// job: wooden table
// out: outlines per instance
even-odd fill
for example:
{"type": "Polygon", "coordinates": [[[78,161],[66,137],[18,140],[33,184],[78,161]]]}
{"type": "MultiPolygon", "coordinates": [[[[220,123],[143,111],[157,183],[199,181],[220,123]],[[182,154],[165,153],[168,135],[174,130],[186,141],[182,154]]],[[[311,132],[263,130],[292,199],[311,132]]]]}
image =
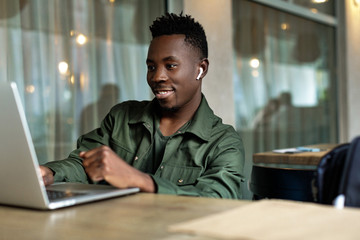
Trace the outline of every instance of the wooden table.
{"type": "Polygon", "coordinates": [[[321,150],[318,152],[305,152],[289,154],[279,153],[270,152],[258,153],[253,154],[253,165],[268,164],[266,165],[276,164],[278,166],[286,164],[294,167],[298,166],[300,168],[312,168],[312,169],[316,168],[321,158],[338,144],[318,144],[316,145],[306,146],[309,147],[318,148],[321,150]]]}
{"type": "Polygon", "coordinates": [[[49,240],[79,239],[83,240],[96,239],[139,239],[144,240],[155,239],[159,240],[164,239],[209,239],[198,236],[191,236],[183,234],[169,233],[167,229],[169,225],[185,221],[231,209],[249,203],[248,201],[216,199],[154,194],[138,193],[138,194],[67,208],[51,211],[43,211],[9,207],[0,205],[0,240],[22,240],[26,239],[49,240]]]}
{"type": "Polygon", "coordinates": [[[321,152],[306,152],[286,154],[287,153],[277,153],[271,152],[257,153],[253,155],[253,165],[250,183],[250,188],[254,195],[254,199],[269,198],[275,198],[313,202],[312,185],[312,181],[314,177],[314,172],[317,168],[317,166],[322,157],[334,148],[338,144],[318,144],[306,147],[320,148],[321,152]]]}

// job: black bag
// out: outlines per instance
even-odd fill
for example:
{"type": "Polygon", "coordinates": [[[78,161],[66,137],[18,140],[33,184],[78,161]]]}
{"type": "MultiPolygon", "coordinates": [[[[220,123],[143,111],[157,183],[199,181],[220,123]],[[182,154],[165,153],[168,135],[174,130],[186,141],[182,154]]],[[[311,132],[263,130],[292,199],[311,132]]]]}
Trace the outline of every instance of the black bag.
{"type": "Polygon", "coordinates": [[[338,196],[340,183],[345,161],[350,144],[346,143],[338,146],[333,149],[324,156],[323,156],[318,165],[316,170],[312,189],[313,193],[314,201],[319,203],[326,204],[332,204],[334,199],[338,196]]]}
{"type": "Polygon", "coordinates": [[[342,174],[342,176],[339,188],[339,194],[345,198],[344,205],[352,207],[360,207],[360,137],[357,137],[352,141],[348,151],[346,160],[342,174]]]}
{"type": "Polygon", "coordinates": [[[313,191],[314,201],[323,204],[333,204],[339,207],[347,206],[360,207],[360,137],[356,137],[351,143],[346,143],[338,146],[329,152],[321,159],[315,172],[315,175],[313,183],[313,191]]]}

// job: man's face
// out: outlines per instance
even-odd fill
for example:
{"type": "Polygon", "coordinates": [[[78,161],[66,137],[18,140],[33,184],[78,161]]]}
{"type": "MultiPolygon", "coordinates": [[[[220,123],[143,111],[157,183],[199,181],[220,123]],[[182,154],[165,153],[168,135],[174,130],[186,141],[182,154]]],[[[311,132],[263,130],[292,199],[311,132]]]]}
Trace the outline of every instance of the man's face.
{"type": "Polygon", "coordinates": [[[180,34],[174,35],[167,35],[154,38],[151,43],[148,51],[147,64],[148,68],[147,77],[147,81],[154,94],[163,110],[174,111],[181,109],[183,110],[196,108],[200,102],[201,98],[201,80],[195,80],[198,74],[201,60],[197,51],[190,47],[190,45],[184,41],[185,36],[180,34]]]}

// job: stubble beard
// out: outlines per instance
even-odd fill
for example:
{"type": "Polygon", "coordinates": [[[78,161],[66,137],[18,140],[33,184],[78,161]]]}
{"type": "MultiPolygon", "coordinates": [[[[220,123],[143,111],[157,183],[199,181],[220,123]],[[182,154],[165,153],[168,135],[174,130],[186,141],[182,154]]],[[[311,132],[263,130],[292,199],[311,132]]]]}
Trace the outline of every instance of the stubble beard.
{"type": "Polygon", "coordinates": [[[165,107],[161,107],[161,110],[165,112],[174,113],[176,112],[181,108],[177,107],[170,107],[172,108],[165,107]]]}

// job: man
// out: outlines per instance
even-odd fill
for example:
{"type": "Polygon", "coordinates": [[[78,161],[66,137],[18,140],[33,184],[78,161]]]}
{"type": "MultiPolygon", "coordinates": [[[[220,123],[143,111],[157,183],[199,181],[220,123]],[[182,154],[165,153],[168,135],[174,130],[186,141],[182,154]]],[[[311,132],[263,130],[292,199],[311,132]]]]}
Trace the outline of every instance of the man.
{"type": "Polygon", "coordinates": [[[48,163],[40,168],[46,185],[58,181],[71,181],[89,183],[104,182],[120,188],[139,187],[142,192],[229,198],[241,198],[240,184],[243,178],[244,154],[242,140],[233,128],[222,123],[221,119],[214,115],[201,91],[202,80],[207,73],[209,65],[206,36],[202,26],[188,15],[167,14],[155,20],[150,28],[153,38],[149,47],[146,63],[148,68],[147,81],[155,96],[152,101],[129,101],[114,106],[97,129],[78,138],[78,148],[71,153],[67,159],[48,163]]]}

